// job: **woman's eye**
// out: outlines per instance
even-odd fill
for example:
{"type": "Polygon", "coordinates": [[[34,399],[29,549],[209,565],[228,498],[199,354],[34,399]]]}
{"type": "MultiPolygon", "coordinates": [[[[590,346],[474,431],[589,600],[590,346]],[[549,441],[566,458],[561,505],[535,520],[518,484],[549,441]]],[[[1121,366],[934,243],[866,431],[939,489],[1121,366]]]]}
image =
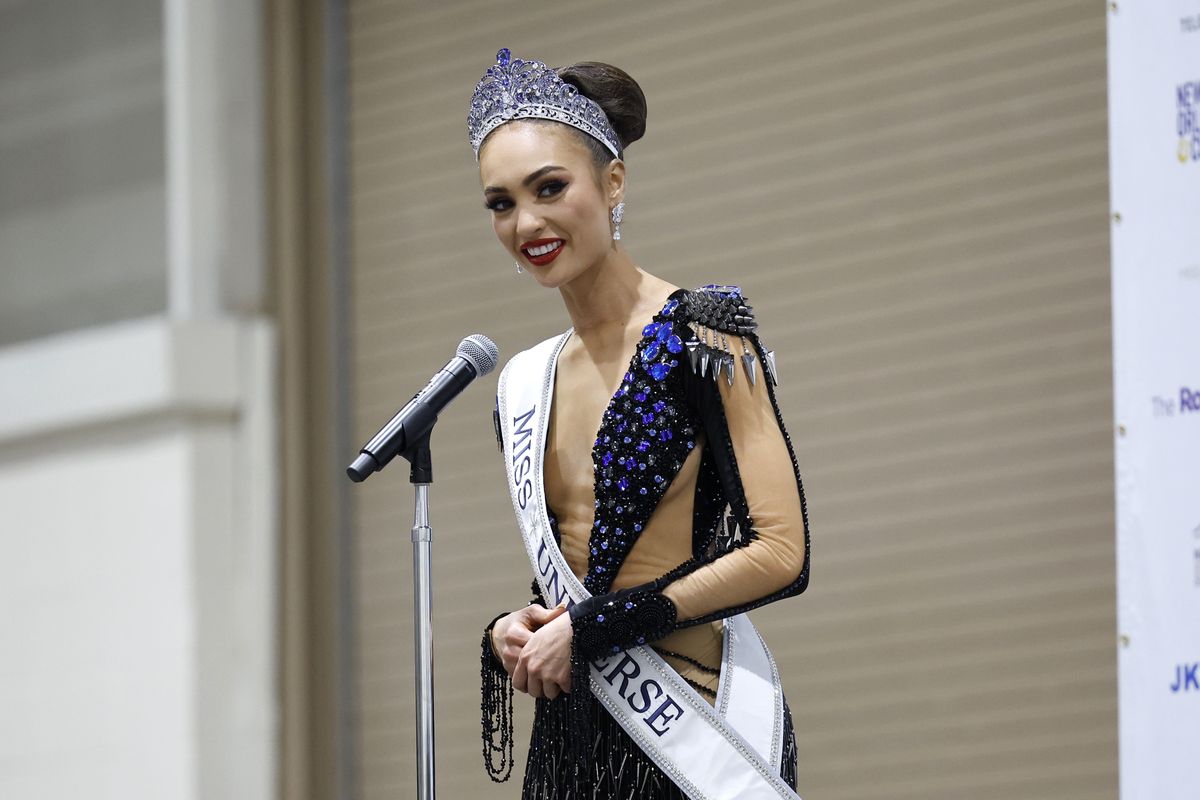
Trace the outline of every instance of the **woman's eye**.
{"type": "Polygon", "coordinates": [[[507,198],[501,197],[497,197],[485,201],[485,207],[492,212],[501,212],[509,209],[512,205],[511,201],[507,198]]]}
{"type": "Polygon", "coordinates": [[[538,197],[550,197],[559,194],[566,186],[565,182],[556,180],[547,182],[540,187],[538,193],[538,197]]]}

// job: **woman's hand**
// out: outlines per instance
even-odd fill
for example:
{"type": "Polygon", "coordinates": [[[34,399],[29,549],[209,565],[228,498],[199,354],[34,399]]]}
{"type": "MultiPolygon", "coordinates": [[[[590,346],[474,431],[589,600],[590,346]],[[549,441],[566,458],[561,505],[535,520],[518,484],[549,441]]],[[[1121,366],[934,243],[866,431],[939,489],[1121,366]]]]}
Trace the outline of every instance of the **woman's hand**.
{"type": "Polygon", "coordinates": [[[564,605],[552,610],[553,617],[530,635],[520,651],[515,669],[512,673],[513,687],[536,698],[555,699],[561,692],[571,692],[571,645],[573,634],[570,617],[564,605]]]}
{"type": "MultiPolygon", "coordinates": [[[[491,643],[493,651],[509,675],[514,675],[522,650],[535,631],[560,615],[566,610],[565,606],[549,609],[537,604],[532,604],[527,607],[511,613],[497,620],[491,630],[491,643]]],[[[523,685],[515,688],[526,691],[523,685]]]]}

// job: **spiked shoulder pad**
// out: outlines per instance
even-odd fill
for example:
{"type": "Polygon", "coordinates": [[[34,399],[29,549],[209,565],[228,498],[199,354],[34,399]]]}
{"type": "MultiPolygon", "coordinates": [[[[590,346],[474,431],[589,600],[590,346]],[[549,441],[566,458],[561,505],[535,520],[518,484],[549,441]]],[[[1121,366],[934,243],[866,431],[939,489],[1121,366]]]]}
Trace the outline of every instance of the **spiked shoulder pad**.
{"type": "Polygon", "coordinates": [[[684,293],[681,304],[684,318],[711,330],[737,336],[747,335],[756,331],[757,323],[753,315],[753,310],[738,286],[710,284],[684,293]]]}
{"type": "Polygon", "coordinates": [[[737,286],[711,284],[684,293],[680,299],[680,320],[689,322],[694,331],[685,343],[689,366],[695,374],[718,381],[723,379],[732,387],[740,364],[746,380],[753,386],[757,381],[757,369],[760,358],[768,380],[774,384],[778,383],[774,354],[757,343],[757,323],[748,300],[737,286]]]}

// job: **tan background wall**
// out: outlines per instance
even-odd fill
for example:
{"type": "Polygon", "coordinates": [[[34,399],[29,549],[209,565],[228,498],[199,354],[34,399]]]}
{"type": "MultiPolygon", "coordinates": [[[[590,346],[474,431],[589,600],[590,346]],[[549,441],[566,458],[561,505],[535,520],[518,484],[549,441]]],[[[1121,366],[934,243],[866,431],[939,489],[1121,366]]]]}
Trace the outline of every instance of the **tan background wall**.
{"type": "MultiPolygon", "coordinates": [[[[826,800],[929,798],[1113,798],[1117,792],[1104,4],[1092,2],[689,2],[557,4],[363,2],[348,5],[354,438],[364,440],[450,356],[461,336],[477,331],[493,336],[507,357],[568,325],[559,299],[515,272],[491,233],[463,123],[471,89],[500,46],[556,64],[598,59],[622,66],[640,81],[650,102],[649,132],[629,153],[628,249],[642,266],[683,286],[738,281],[755,303],[766,341],[780,352],[781,400],[809,491],[814,541],[812,586],[804,596],[755,613],[781,664],[798,725],[801,795],[826,800]]],[[[478,632],[491,615],[524,603],[528,584],[491,429],[493,375],[473,387],[444,415],[435,438],[434,526],[440,790],[444,797],[517,797],[520,776],[493,790],[479,764],[478,632]]],[[[402,464],[355,490],[355,778],[363,799],[402,797],[412,793],[411,496],[402,464]]],[[[517,723],[521,760],[533,706],[520,702],[517,723]]]]}

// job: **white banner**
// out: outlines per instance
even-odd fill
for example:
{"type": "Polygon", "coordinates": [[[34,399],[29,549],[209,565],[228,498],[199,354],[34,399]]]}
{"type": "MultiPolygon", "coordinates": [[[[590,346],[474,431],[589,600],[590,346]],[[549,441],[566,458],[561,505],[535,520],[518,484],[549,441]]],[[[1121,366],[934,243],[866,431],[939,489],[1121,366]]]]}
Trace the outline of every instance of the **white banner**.
{"type": "Polygon", "coordinates": [[[1119,666],[1120,783],[1122,800],[1192,800],[1200,796],[1200,0],[1108,3],[1108,46],[1116,462],[1119,666]]]}

